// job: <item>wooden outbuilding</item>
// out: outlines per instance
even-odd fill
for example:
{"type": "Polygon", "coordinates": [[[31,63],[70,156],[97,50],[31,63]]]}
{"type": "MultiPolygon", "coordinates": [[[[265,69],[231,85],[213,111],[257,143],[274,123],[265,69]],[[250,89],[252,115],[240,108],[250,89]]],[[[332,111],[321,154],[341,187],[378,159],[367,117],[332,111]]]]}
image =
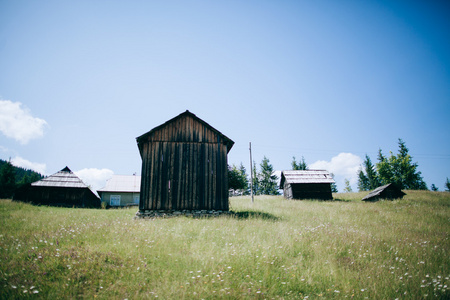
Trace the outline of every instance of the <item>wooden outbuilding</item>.
{"type": "Polygon", "coordinates": [[[151,210],[220,210],[229,211],[228,194],[228,178],[227,155],[234,144],[233,141],[188,110],[137,138],[137,143],[142,161],[141,183],[139,208],[140,212],[151,210]]]}
{"type": "Polygon", "coordinates": [[[279,189],[283,189],[284,197],[287,199],[312,199],[329,200],[333,199],[332,197],[331,184],[335,182],[331,175],[325,170],[293,170],[289,171],[282,171],[279,189]]]}
{"type": "Polygon", "coordinates": [[[404,195],[406,195],[399,187],[392,183],[386,185],[384,185],[377,188],[372,191],[366,196],[362,199],[362,201],[366,201],[373,202],[378,201],[382,199],[387,199],[391,200],[395,199],[399,199],[403,198],[404,195]]]}
{"type": "Polygon", "coordinates": [[[76,176],[67,166],[60,171],[50,176],[44,178],[40,180],[24,186],[18,189],[15,193],[13,199],[19,201],[30,202],[34,204],[70,207],[84,207],[97,208],[101,206],[100,198],[77,176],[76,176]]]}

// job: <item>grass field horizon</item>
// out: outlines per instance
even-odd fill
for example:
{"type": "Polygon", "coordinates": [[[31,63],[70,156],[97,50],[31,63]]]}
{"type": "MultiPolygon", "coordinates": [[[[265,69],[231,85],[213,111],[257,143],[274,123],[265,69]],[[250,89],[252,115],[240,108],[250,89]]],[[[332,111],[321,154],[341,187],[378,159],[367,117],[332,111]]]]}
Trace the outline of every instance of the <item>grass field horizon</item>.
{"type": "Polygon", "coordinates": [[[366,193],[344,193],[334,194],[335,201],[286,200],[281,196],[257,196],[253,204],[250,197],[231,197],[229,203],[234,214],[208,218],[196,218],[181,216],[165,219],[133,220],[137,208],[112,210],[64,208],[37,206],[9,200],[0,200],[0,298],[58,298],[136,299],[141,298],[179,299],[254,299],[318,299],[322,298],[387,299],[450,299],[450,258],[448,254],[450,247],[450,192],[406,191],[407,195],[401,200],[365,203],[360,200],[366,193]]]}

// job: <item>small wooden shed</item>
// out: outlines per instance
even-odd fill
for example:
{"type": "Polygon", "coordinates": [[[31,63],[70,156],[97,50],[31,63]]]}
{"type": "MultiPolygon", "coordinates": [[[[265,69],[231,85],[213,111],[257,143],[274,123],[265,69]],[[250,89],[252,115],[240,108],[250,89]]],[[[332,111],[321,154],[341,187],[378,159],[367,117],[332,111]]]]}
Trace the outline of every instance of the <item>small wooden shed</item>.
{"type": "Polygon", "coordinates": [[[227,155],[234,144],[233,141],[188,110],[137,138],[137,143],[142,160],[141,183],[139,209],[141,213],[147,210],[229,210],[228,195],[228,178],[227,155]]]}
{"type": "Polygon", "coordinates": [[[289,171],[281,171],[280,189],[283,189],[284,197],[287,199],[311,199],[330,200],[332,199],[331,184],[335,182],[331,175],[325,170],[293,170],[289,171]]]}
{"type": "Polygon", "coordinates": [[[384,185],[377,188],[372,191],[366,196],[362,199],[362,201],[366,201],[373,202],[378,201],[382,199],[389,199],[389,200],[402,198],[405,194],[399,187],[392,183],[389,184],[385,185],[384,185]]]}
{"type": "Polygon", "coordinates": [[[13,199],[26,202],[30,202],[34,204],[71,207],[86,207],[97,208],[101,206],[100,198],[77,176],[67,167],[67,166],[60,171],[54,174],[20,188],[15,193],[13,199]]]}

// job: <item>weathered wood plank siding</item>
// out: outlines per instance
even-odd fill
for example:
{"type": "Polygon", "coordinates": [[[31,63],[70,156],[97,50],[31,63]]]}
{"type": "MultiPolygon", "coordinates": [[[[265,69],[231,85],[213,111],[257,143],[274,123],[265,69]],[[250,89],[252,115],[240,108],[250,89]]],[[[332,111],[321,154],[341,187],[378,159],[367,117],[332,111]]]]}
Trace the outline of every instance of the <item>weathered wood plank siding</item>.
{"type": "Polygon", "coordinates": [[[186,112],[156,128],[137,139],[142,161],[141,194],[139,210],[228,210],[228,179],[227,154],[234,143],[229,139],[206,123],[189,112],[186,112]]]}

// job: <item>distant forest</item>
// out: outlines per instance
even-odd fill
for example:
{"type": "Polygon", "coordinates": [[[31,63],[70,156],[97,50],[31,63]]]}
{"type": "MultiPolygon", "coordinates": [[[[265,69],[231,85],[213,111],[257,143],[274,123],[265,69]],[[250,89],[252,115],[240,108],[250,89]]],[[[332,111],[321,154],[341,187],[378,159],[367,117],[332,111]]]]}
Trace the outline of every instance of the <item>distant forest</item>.
{"type": "Polygon", "coordinates": [[[10,198],[13,194],[16,189],[22,186],[39,180],[45,177],[43,175],[32,170],[26,169],[19,167],[14,166],[8,161],[0,159],[0,198],[10,198]]]}

